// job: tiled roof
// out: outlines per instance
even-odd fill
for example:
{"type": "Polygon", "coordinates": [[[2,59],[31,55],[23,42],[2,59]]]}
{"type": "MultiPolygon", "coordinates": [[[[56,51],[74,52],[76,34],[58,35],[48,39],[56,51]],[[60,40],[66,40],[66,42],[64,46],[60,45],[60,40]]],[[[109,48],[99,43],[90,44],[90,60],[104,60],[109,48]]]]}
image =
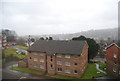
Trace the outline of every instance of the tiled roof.
{"type": "Polygon", "coordinates": [[[45,52],[47,54],[58,54],[56,53],[63,54],[75,54],[80,55],[82,53],[83,47],[86,43],[86,41],[65,41],[51,40],[40,40],[36,41],[31,47],[29,47],[28,51],[39,52],[45,52]]]}

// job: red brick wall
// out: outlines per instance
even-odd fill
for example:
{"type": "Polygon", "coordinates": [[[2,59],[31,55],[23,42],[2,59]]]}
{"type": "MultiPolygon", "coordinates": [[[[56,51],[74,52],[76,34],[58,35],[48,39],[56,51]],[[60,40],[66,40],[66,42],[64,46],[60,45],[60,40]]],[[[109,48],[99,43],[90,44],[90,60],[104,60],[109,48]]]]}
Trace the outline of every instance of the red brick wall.
{"type": "Polygon", "coordinates": [[[108,58],[114,61],[117,61],[118,59],[119,58],[115,58],[114,59],[113,54],[117,54],[118,56],[118,49],[119,51],[118,47],[115,46],[117,45],[114,45],[110,47],[106,50],[106,58],[108,58]]]}
{"type": "Polygon", "coordinates": [[[28,58],[28,68],[38,70],[45,72],[46,72],[46,55],[45,52],[43,56],[41,56],[40,53],[37,53],[37,55],[35,55],[35,52],[31,52],[33,53],[28,53],[29,57],[28,58]],[[44,69],[40,69],[40,65],[43,65],[44,67],[44,69]],[[40,62],[40,59],[43,59],[44,61],[45,62],[40,62]],[[38,66],[39,67],[34,67],[34,64],[37,64],[38,66]],[[34,58],[37,58],[37,61],[34,61],[34,58]],[[31,56],[31,60],[30,58],[31,56]]]}
{"type": "Polygon", "coordinates": [[[71,58],[65,58],[65,54],[59,54],[62,55],[62,58],[56,57],[56,55],[54,56],[53,54],[52,58],[53,60],[54,61],[50,62],[51,58],[50,54],[48,57],[47,55],[48,64],[47,62],[48,70],[48,74],[54,75],[55,74],[59,75],[63,75],[75,77],[81,77],[83,74],[87,66],[88,62],[88,47],[86,44],[83,49],[83,51],[82,55],[77,58],[74,58],[74,55],[71,55],[71,58]],[[72,72],[70,74],[66,73],[65,72],[66,69],[68,69],[72,72]],[[57,62],[58,61],[62,61],[62,65],[58,65],[57,62]],[[66,66],[65,63],[66,62],[70,62],[70,66],[66,66]],[[57,70],[58,68],[62,68],[62,72],[58,72],[57,70]],[[77,70],[78,72],[78,74],[74,74],[74,70],[77,70]],[[53,69],[50,68],[51,63],[53,65],[53,69]],[[74,63],[78,63],[77,67],[76,65],[75,67],[74,63]]]}
{"type": "Polygon", "coordinates": [[[118,74],[120,78],[119,70],[120,72],[120,47],[119,49],[116,45],[112,45],[112,46],[106,49],[106,60],[107,68],[107,72],[113,75],[114,76],[118,76],[118,74]],[[116,68],[116,72],[113,72],[113,68],[116,68]],[[114,54],[118,55],[117,56],[117,58],[114,58],[114,54]],[[115,65],[115,63],[116,63],[116,64],[115,65]]]}
{"type": "Polygon", "coordinates": [[[27,67],[28,66],[25,62],[21,61],[18,62],[18,67],[27,67]]]}

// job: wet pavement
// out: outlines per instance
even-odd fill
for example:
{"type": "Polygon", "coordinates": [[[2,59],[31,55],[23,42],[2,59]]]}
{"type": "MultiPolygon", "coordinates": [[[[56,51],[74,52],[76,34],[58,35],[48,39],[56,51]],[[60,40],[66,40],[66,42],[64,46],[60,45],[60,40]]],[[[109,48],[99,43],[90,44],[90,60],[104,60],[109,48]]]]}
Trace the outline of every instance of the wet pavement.
{"type": "Polygon", "coordinates": [[[99,81],[120,81],[120,80],[117,79],[111,76],[107,75],[102,77],[99,77],[95,78],[99,81]]]}

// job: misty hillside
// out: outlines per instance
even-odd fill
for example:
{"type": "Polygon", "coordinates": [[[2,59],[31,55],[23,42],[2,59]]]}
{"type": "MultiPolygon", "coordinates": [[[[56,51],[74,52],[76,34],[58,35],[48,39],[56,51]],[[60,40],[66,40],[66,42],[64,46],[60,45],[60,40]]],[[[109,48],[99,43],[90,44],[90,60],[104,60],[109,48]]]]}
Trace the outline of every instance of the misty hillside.
{"type": "Polygon", "coordinates": [[[118,38],[118,28],[114,28],[112,29],[108,29],[94,30],[84,31],[82,32],[70,34],[61,34],[53,35],[49,35],[51,36],[55,39],[63,40],[68,39],[73,39],[71,38],[75,37],[82,35],[85,35],[83,36],[93,38],[97,40],[103,39],[106,40],[109,38],[114,39],[114,40],[118,38]]]}
{"type": "Polygon", "coordinates": [[[100,39],[108,40],[106,39],[111,38],[111,40],[117,40],[118,38],[118,28],[114,28],[110,29],[106,29],[94,30],[84,31],[76,33],[70,34],[57,34],[43,35],[32,35],[32,37],[36,38],[34,39],[39,39],[41,37],[46,37],[50,36],[53,37],[54,40],[69,40],[73,38],[73,37],[77,37],[81,35],[84,35],[86,37],[93,38],[97,40],[102,40],[100,39]]]}

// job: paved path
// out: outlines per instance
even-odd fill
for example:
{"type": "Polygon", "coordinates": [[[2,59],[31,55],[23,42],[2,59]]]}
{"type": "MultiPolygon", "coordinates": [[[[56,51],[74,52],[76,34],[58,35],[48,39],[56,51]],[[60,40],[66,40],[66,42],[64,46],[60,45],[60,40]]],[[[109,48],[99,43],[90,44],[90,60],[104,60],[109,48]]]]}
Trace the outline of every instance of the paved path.
{"type": "Polygon", "coordinates": [[[99,68],[99,64],[96,64],[96,69],[101,72],[105,74],[108,74],[100,69],[99,68]]]}

